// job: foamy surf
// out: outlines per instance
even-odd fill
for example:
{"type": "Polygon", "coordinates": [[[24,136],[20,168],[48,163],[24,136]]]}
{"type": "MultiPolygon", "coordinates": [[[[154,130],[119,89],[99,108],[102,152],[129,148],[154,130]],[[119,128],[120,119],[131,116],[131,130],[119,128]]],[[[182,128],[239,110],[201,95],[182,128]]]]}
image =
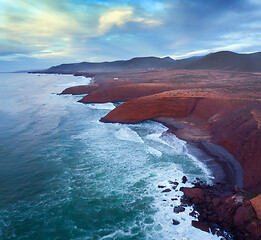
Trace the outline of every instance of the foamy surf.
{"type": "Polygon", "coordinates": [[[98,103],[96,104],[87,104],[87,106],[91,109],[95,109],[97,110],[101,109],[102,111],[102,109],[107,110],[113,110],[115,107],[113,103],[98,103]]]}
{"type": "Polygon", "coordinates": [[[147,150],[149,153],[158,157],[161,157],[162,156],[162,152],[161,152],[158,150],[152,147],[148,146],[147,150]]]}
{"type": "Polygon", "coordinates": [[[1,119],[3,123],[0,127],[1,157],[1,171],[10,173],[10,178],[2,178],[3,191],[0,192],[0,203],[2,207],[0,211],[0,238],[7,239],[48,239],[151,239],[177,240],[188,239],[219,239],[214,236],[200,231],[192,227],[188,207],[183,213],[177,214],[173,212],[173,207],[180,204],[179,198],[182,194],[178,188],[182,186],[190,186],[194,179],[199,176],[206,181],[209,177],[186,152],[186,143],[172,136],[166,141],[166,136],[160,137],[168,129],[161,124],[150,121],[134,125],[110,124],[100,123],[99,119],[114,108],[114,104],[84,104],[76,103],[80,96],[59,96],[50,93],[55,92],[61,92],[64,88],[63,83],[69,86],[75,82],[78,86],[82,80],[72,76],[54,75],[46,75],[42,76],[22,74],[6,74],[0,79],[4,86],[9,86],[12,91],[5,91],[0,87],[0,98],[9,112],[1,119]],[[181,184],[175,190],[167,180],[177,181],[181,184]],[[172,190],[169,192],[163,192],[157,185],[162,185],[172,190]],[[182,185],[181,180],[185,174],[188,178],[188,182],[182,185]],[[172,223],[172,218],[177,220],[181,223],[175,227],[172,223]],[[14,106],[18,107],[24,111],[17,111],[14,106]],[[13,129],[17,130],[14,135],[13,129]]]}
{"type": "Polygon", "coordinates": [[[71,75],[66,75],[68,76],[62,76],[67,78],[67,80],[71,80],[69,79],[73,80],[67,83],[59,83],[58,86],[61,87],[67,88],[68,87],[72,87],[80,85],[89,85],[91,82],[91,78],[88,78],[81,76],[76,77],[71,75]]]}
{"type": "Polygon", "coordinates": [[[134,131],[129,128],[130,127],[123,126],[120,130],[116,131],[115,134],[116,138],[121,139],[119,140],[130,141],[140,143],[144,143],[144,142],[140,136],[134,131]]]}
{"type": "Polygon", "coordinates": [[[188,156],[196,166],[200,168],[204,173],[207,177],[206,180],[208,184],[211,184],[213,179],[213,175],[209,168],[202,162],[195,157],[188,153],[187,144],[187,142],[177,138],[174,134],[169,133],[165,132],[165,130],[163,127],[160,132],[159,130],[161,129],[157,128],[157,132],[152,134],[147,135],[146,138],[147,139],[158,142],[162,144],[164,144],[172,148],[175,152],[175,153],[180,155],[184,154],[188,156]]]}

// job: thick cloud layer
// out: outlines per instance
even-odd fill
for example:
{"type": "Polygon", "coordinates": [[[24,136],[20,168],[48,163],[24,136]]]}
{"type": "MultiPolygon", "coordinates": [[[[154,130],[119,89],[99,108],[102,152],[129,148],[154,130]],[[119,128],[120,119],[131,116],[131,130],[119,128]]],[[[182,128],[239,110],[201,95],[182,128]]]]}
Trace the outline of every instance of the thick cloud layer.
{"type": "Polygon", "coordinates": [[[44,68],[56,64],[67,62],[90,61],[99,61],[131,58],[137,56],[164,56],[169,55],[175,58],[200,55],[219,50],[228,50],[240,52],[248,52],[261,51],[261,2],[257,0],[157,0],[117,0],[99,0],[47,0],[43,1],[25,0],[1,0],[0,5],[0,71],[18,70],[28,68],[44,68]]]}

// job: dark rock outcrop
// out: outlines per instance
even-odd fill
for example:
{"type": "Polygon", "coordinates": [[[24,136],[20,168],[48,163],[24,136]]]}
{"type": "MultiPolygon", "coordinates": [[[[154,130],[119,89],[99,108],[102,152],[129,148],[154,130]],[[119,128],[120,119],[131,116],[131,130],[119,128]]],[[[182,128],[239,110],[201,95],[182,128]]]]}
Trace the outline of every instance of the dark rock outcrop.
{"type": "Polygon", "coordinates": [[[249,199],[250,193],[236,189],[233,194],[225,194],[221,191],[220,186],[209,186],[197,184],[197,186],[193,188],[183,188],[184,194],[182,202],[183,202],[189,205],[193,204],[194,209],[192,213],[195,211],[199,213],[198,217],[198,221],[193,220],[191,225],[203,231],[210,232],[210,231],[214,234],[221,236],[225,239],[230,239],[231,235],[233,239],[246,240],[257,240],[261,239],[261,222],[256,213],[253,205],[249,199]],[[194,199],[198,198],[200,196],[201,201],[194,202],[194,199]]]}

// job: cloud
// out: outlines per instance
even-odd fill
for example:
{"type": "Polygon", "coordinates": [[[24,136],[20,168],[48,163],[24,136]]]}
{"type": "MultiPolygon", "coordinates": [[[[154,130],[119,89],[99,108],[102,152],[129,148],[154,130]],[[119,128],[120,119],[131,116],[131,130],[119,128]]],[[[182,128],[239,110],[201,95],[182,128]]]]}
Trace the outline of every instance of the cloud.
{"type": "Polygon", "coordinates": [[[107,11],[104,15],[100,17],[99,21],[98,32],[102,35],[110,30],[113,26],[117,26],[119,27],[123,25],[132,19],[133,11],[131,8],[128,8],[124,9],[114,9],[107,11]]]}
{"type": "Polygon", "coordinates": [[[142,17],[136,16],[134,16],[134,9],[130,7],[126,7],[128,8],[116,9],[112,8],[107,11],[100,17],[99,22],[98,30],[99,34],[103,35],[109,31],[113,26],[116,26],[120,28],[124,26],[127,22],[141,23],[143,27],[153,27],[161,24],[162,22],[149,16],[142,17]]]}
{"type": "Polygon", "coordinates": [[[259,0],[174,0],[88,0],[47,0],[43,1],[27,0],[0,0],[0,59],[10,60],[24,58],[30,61],[34,59],[49,59],[53,62],[56,58],[58,64],[64,61],[88,61],[92,60],[101,61],[150,55],[163,56],[169,55],[176,56],[184,56],[199,55],[221,49],[240,51],[260,51],[261,33],[261,5],[259,0]]]}
{"type": "MultiPolygon", "coordinates": [[[[0,17],[0,42],[9,45],[9,49],[14,49],[10,53],[18,48],[8,43],[11,41],[21,48],[29,48],[26,46],[32,46],[32,49],[40,51],[36,54],[33,50],[30,56],[37,56],[48,57],[62,55],[62,51],[65,55],[73,52],[66,49],[69,48],[74,48],[81,45],[85,50],[89,49],[83,45],[88,39],[100,37],[114,31],[125,31],[128,26],[127,23],[134,23],[141,28],[150,28],[162,23],[148,13],[136,12],[134,6],[127,5],[119,6],[112,1],[113,5],[105,1],[80,1],[60,0],[54,1],[48,0],[44,1],[20,0],[15,0],[11,1],[3,0],[2,13],[0,17]],[[41,54],[44,52],[48,52],[48,54],[41,54]]],[[[150,11],[156,11],[151,8],[150,11]]]]}

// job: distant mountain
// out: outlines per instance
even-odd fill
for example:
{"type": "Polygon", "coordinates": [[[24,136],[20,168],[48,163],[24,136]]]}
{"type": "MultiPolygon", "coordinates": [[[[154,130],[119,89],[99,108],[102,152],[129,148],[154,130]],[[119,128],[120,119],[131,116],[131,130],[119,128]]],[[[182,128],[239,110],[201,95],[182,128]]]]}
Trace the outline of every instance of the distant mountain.
{"type": "Polygon", "coordinates": [[[137,57],[129,60],[122,60],[110,62],[93,63],[89,62],[76,63],[57,65],[59,66],[54,66],[46,70],[42,71],[42,72],[49,73],[56,73],[77,72],[111,72],[116,71],[133,70],[146,69],[161,68],[165,68],[171,66],[175,63],[175,60],[169,57],[162,58],[154,57],[137,57]]]}
{"type": "Polygon", "coordinates": [[[98,63],[86,62],[77,63],[65,64],[58,65],[42,71],[38,71],[36,72],[49,73],[68,73],[87,72],[91,73],[104,72],[113,72],[130,70],[153,69],[165,68],[172,69],[193,69],[197,70],[204,69],[229,70],[237,71],[256,72],[261,72],[261,52],[254,53],[248,54],[239,54],[234,52],[226,51],[219,51],[221,52],[212,53],[205,56],[187,58],[185,59],[175,60],[169,57],[160,58],[156,57],[139,57],[133,58],[129,60],[121,60],[110,62],[102,62],[98,63]]]}
{"type": "Polygon", "coordinates": [[[261,72],[261,52],[254,53],[248,54],[239,54],[234,52],[226,51],[222,51],[218,52],[209,54],[195,62],[187,65],[186,68],[189,69],[207,69],[228,70],[240,71],[253,72],[261,72]]]}
{"type": "Polygon", "coordinates": [[[196,56],[188,58],[187,58],[176,60],[172,66],[168,68],[173,69],[186,69],[188,65],[193,64],[191,63],[197,62],[200,58],[201,60],[202,56],[196,56]]]}

